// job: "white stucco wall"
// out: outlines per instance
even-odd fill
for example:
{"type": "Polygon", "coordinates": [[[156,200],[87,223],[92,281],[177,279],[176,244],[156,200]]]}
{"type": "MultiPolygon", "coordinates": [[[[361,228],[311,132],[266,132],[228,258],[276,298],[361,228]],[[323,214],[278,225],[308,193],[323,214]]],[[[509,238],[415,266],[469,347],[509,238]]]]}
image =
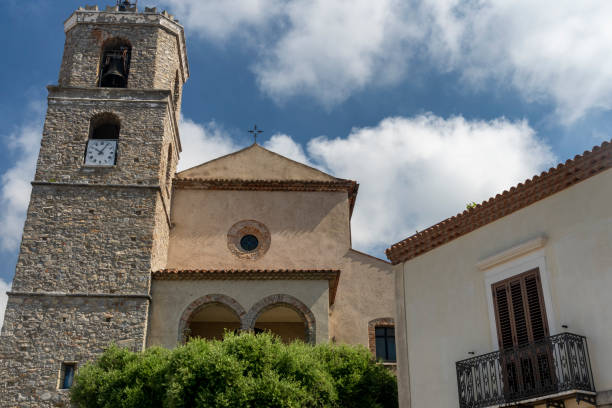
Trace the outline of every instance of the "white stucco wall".
{"type": "Polygon", "coordinates": [[[536,262],[543,262],[549,296],[545,306],[553,320],[549,322],[552,335],[558,333],[562,325],[567,325],[569,332],[587,336],[596,389],[603,392],[612,388],[612,169],[604,172],[409,261],[397,272],[403,275],[403,301],[405,305],[406,322],[404,335],[407,343],[410,377],[409,383],[400,379],[400,388],[409,387],[413,407],[457,407],[458,401],[455,362],[472,356],[468,352],[483,354],[499,349],[491,330],[492,324],[487,297],[490,287],[484,281],[493,273],[503,273],[504,263],[483,271],[476,266],[482,260],[539,237],[547,237],[544,246],[506,262],[507,268],[521,269],[521,261],[525,267],[536,262]]]}

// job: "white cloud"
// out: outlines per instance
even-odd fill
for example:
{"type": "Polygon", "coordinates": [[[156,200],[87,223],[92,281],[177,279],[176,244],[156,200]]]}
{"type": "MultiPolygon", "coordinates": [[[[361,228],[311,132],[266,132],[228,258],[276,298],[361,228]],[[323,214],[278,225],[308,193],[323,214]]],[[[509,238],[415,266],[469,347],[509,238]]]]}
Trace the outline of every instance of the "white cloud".
{"type": "Polygon", "coordinates": [[[0,237],[0,249],[7,251],[15,250],[18,246],[20,241],[30,195],[31,187],[30,183],[33,179],[42,132],[41,119],[36,119],[19,127],[16,131],[5,137],[8,142],[7,146],[15,160],[12,166],[1,175],[2,186],[0,197],[0,206],[2,210],[0,216],[0,229],[2,233],[0,237]]]}
{"type": "Polygon", "coordinates": [[[204,36],[218,40],[225,40],[229,36],[237,33],[248,34],[254,28],[260,29],[283,13],[284,5],[284,0],[208,0],[204,1],[196,0],[189,1],[177,0],[165,0],[158,3],[168,5],[171,11],[182,23],[204,36]]]}
{"type": "Polygon", "coordinates": [[[310,95],[328,107],[343,101],[365,87],[395,83],[410,76],[416,70],[456,71],[462,75],[466,83],[474,89],[490,86],[490,78],[502,86],[511,86],[528,100],[540,100],[553,103],[563,121],[570,124],[592,110],[612,110],[612,53],[608,52],[612,39],[612,2],[599,0],[543,0],[536,2],[529,0],[409,0],[234,0],[230,1],[164,0],[185,23],[189,29],[216,43],[235,36],[254,49],[258,56],[252,66],[261,90],[279,101],[298,95],[310,95]]]}
{"type": "Polygon", "coordinates": [[[216,158],[230,153],[235,151],[239,148],[232,140],[226,130],[213,121],[203,125],[196,123],[189,119],[182,117],[179,124],[182,150],[178,167],[180,171],[193,167],[216,158]]]}
{"type": "Polygon", "coordinates": [[[287,7],[288,28],[282,37],[264,52],[255,69],[260,87],[278,101],[299,94],[311,95],[328,106],[344,101],[351,94],[372,83],[385,83],[394,82],[401,77],[411,52],[404,44],[421,36],[419,30],[404,20],[407,4],[398,0],[352,0],[348,1],[310,0],[293,0],[287,7]]]}
{"type": "Polygon", "coordinates": [[[10,290],[11,286],[10,284],[5,282],[1,279],[0,280],[0,329],[2,328],[8,297],[5,293],[10,290]]]}
{"type": "Polygon", "coordinates": [[[502,83],[509,81],[527,100],[551,100],[556,104],[559,117],[566,123],[572,123],[590,110],[597,109],[607,110],[612,109],[612,54],[609,50],[612,39],[612,1],[586,0],[578,2],[567,0],[516,1],[492,0],[481,2],[471,2],[463,0],[426,0],[426,12],[430,13],[435,41],[430,42],[430,51],[439,61],[447,60],[452,68],[459,70],[474,85],[491,78],[502,83]]]}
{"type": "Polygon", "coordinates": [[[314,166],[307,157],[302,146],[294,141],[291,137],[285,134],[275,134],[262,145],[269,150],[291,159],[307,165],[314,166]]]}
{"type": "Polygon", "coordinates": [[[259,54],[252,67],[261,90],[279,102],[296,95],[309,95],[328,107],[343,101],[355,92],[371,84],[385,84],[394,83],[404,75],[406,64],[415,50],[407,46],[423,35],[419,26],[408,20],[413,11],[408,3],[402,0],[239,0],[226,1],[216,0],[203,2],[196,0],[162,0],[190,30],[211,41],[225,43],[229,37],[237,37],[245,44],[252,47],[259,54]]]}
{"type": "Polygon", "coordinates": [[[533,131],[525,121],[512,122],[502,118],[491,121],[467,121],[462,117],[442,118],[429,114],[410,118],[397,117],[384,119],[376,127],[354,129],[348,137],[331,139],[320,137],[312,140],[308,145],[308,152],[313,159],[327,167],[335,176],[357,180],[361,185],[352,222],[353,243],[356,247],[368,250],[378,250],[463,210],[468,202],[479,202],[533,175],[554,162],[554,157],[547,146],[537,140],[533,131]]]}

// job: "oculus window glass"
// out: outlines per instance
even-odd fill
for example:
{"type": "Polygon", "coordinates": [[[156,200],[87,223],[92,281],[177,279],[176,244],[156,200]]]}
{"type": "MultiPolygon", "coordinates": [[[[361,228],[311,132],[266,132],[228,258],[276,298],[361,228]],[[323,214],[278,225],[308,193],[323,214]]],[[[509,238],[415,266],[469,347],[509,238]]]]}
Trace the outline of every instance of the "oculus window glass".
{"type": "Polygon", "coordinates": [[[269,248],[271,241],[271,236],[267,227],[261,222],[254,220],[245,220],[235,223],[229,230],[227,236],[227,242],[228,248],[233,255],[241,259],[246,259],[253,260],[263,257],[269,248]]]}

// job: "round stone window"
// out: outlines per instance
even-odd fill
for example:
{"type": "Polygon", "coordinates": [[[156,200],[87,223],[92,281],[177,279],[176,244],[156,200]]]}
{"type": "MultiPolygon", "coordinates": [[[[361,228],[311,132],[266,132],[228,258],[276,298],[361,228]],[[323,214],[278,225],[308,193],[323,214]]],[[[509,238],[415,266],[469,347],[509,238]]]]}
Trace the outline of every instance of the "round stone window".
{"type": "Polygon", "coordinates": [[[254,220],[243,220],[233,225],[228,232],[227,241],[229,249],[237,258],[254,260],[259,258],[265,254],[269,248],[270,244],[270,234],[268,228],[263,224],[254,220]]]}

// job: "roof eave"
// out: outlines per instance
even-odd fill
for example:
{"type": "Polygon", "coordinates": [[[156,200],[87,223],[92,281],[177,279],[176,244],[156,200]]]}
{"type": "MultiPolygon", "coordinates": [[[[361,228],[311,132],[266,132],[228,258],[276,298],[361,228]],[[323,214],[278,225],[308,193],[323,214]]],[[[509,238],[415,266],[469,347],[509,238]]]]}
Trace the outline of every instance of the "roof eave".
{"type": "Polygon", "coordinates": [[[445,220],[394,244],[385,251],[388,259],[394,264],[404,262],[421,255],[471,232],[542,200],[607,170],[612,168],[612,144],[608,141],[567,161],[507,190],[472,208],[445,220]]]}

